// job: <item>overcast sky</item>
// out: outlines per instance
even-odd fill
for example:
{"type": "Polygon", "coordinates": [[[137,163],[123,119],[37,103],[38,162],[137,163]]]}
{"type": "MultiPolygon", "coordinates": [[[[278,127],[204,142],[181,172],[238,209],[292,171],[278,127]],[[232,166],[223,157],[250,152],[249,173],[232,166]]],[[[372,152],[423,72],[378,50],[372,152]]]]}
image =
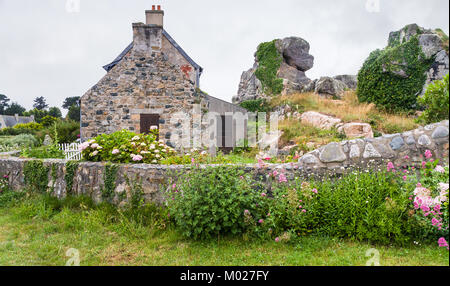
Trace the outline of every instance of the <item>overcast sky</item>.
{"type": "Polygon", "coordinates": [[[311,47],[310,53],[315,57],[314,67],[306,73],[311,80],[324,75],[356,74],[367,56],[372,50],[386,46],[389,32],[400,29],[407,24],[416,23],[426,28],[442,28],[448,35],[449,29],[449,0],[379,0],[379,5],[373,0],[165,0],[20,0],[0,0],[0,92],[29,109],[35,97],[44,96],[51,106],[60,106],[66,97],[82,95],[106,73],[101,67],[112,61],[132,40],[131,22],[145,22],[145,9],[151,9],[151,4],[161,4],[165,13],[165,29],[204,70],[201,80],[201,88],[212,95],[228,101],[237,93],[241,73],[253,66],[253,55],[259,43],[277,38],[295,36],[303,38],[309,42],[311,47]],[[78,13],[76,5],[67,5],[67,1],[80,2],[78,13]],[[375,3],[370,10],[366,8],[367,1],[375,3]]]}

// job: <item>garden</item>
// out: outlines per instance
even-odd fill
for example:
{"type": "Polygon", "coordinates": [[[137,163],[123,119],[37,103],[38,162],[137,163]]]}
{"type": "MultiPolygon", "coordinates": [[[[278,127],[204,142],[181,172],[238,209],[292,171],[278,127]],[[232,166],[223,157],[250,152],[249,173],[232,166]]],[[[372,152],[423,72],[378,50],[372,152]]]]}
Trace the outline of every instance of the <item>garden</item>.
{"type": "MultiPolygon", "coordinates": [[[[68,251],[74,249],[81,252],[81,265],[366,265],[373,250],[381,255],[375,265],[449,265],[449,168],[447,163],[438,159],[430,149],[422,154],[423,160],[418,164],[405,154],[403,166],[389,162],[379,170],[356,169],[346,174],[319,179],[290,176],[288,170],[267,168],[268,164],[296,162],[299,154],[291,154],[286,157],[255,159],[257,152],[251,148],[238,148],[230,154],[212,157],[206,151],[193,149],[182,154],[158,139],[158,130],[153,127],[149,134],[136,134],[127,130],[101,135],[80,144],[83,161],[109,163],[105,168],[105,194],[115,188],[114,170],[123,164],[187,165],[190,171],[174,170],[159,188],[163,198],[162,205],[144,200],[144,191],[141,183],[130,178],[131,194],[126,204],[114,205],[110,199],[95,203],[92,197],[74,195],[69,192],[63,199],[52,196],[48,180],[49,167],[44,168],[43,161],[29,161],[23,171],[26,188],[13,191],[7,174],[0,181],[0,265],[62,265],[67,261],[68,251]],[[244,171],[241,165],[246,163],[255,163],[259,169],[258,175],[244,171]]],[[[79,122],[67,120],[51,120],[47,123],[44,119],[40,122],[24,124],[1,130],[0,144],[4,151],[17,151],[19,157],[43,159],[48,158],[65,158],[58,146],[59,142],[73,142],[78,138],[79,122]]],[[[64,178],[71,189],[78,162],[70,161],[65,165],[66,173],[64,178]]],[[[433,117],[436,113],[425,111],[419,119],[431,122],[448,117],[448,113],[437,118],[433,117]]],[[[51,167],[52,178],[58,170],[51,167]]],[[[336,142],[343,139],[331,134],[336,142]]],[[[301,103],[308,96],[297,98],[301,103]]]]}

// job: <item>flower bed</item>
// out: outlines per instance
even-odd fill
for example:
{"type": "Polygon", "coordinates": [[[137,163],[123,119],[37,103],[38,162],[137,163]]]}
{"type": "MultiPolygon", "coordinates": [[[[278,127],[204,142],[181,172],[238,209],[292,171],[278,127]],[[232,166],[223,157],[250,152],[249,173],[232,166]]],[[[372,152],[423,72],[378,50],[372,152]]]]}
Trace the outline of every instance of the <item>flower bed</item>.
{"type": "Polygon", "coordinates": [[[110,134],[103,134],[91,140],[80,145],[80,150],[82,153],[85,160],[95,162],[106,161],[116,163],[139,163],[158,164],[162,160],[167,158],[176,153],[174,149],[164,144],[162,140],[156,141],[158,130],[152,129],[150,134],[146,135],[142,134],[138,135],[130,131],[123,130],[110,134]]]}

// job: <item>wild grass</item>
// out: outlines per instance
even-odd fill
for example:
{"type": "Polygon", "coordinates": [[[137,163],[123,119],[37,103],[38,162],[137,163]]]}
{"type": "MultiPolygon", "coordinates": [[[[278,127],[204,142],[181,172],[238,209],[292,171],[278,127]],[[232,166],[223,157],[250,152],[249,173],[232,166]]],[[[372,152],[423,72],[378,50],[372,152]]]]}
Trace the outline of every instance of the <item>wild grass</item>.
{"type": "Polygon", "coordinates": [[[373,129],[378,132],[389,134],[406,131],[414,129],[418,126],[415,122],[415,116],[404,113],[397,113],[393,114],[379,109],[372,103],[361,103],[359,102],[355,91],[346,91],[342,100],[335,100],[321,97],[314,93],[300,93],[273,98],[270,104],[273,106],[288,104],[300,113],[308,111],[316,111],[342,119],[345,122],[363,122],[371,124],[373,129]]]}
{"type": "Polygon", "coordinates": [[[366,257],[367,250],[374,248],[380,252],[380,264],[384,266],[414,265],[419,266],[426,265],[449,266],[448,251],[435,245],[413,245],[405,247],[384,246],[325,237],[305,237],[294,243],[278,243],[274,241],[246,240],[241,237],[221,237],[216,240],[206,241],[193,241],[182,238],[171,225],[165,225],[159,209],[150,207],[145,214],[130,213],[125,211],[119,211],[107,205],[95,205],[90,199],[82,197],[58,201],[46,196],[38,196],[12,195],[14,199],[4,200],[0,207],[0,265],[65,265],[70,256],[66,256],[68,250],[75,247],[80,253],[80,266],[97,265],[137,265],[198,266],[205,265],[232,266],[261,265],[302,266],[315,265],[334,266],[341,265],[348,266],[359,265],[364,266],[370,257],[366,257]]]}

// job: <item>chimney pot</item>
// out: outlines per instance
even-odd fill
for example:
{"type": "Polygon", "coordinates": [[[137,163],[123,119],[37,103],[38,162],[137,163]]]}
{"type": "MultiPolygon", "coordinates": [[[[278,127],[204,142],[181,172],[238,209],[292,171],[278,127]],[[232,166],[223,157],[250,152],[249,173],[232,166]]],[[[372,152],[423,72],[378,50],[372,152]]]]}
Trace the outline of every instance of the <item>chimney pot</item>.
{"type": "Polygon", "coordinates": [[[158,11],[162,10],[161,9],[161,5],[158,5],[157,8],[158,11]]]}
{"type": "Polygon", "coordinates": [[[152,6],[152,10],[155,10],[155,7],[157,6],[153,5],[152,6]]]}

